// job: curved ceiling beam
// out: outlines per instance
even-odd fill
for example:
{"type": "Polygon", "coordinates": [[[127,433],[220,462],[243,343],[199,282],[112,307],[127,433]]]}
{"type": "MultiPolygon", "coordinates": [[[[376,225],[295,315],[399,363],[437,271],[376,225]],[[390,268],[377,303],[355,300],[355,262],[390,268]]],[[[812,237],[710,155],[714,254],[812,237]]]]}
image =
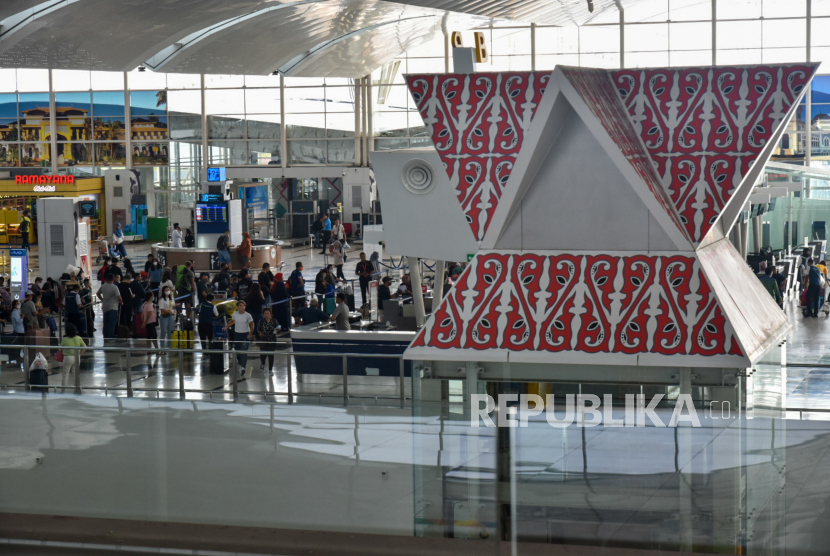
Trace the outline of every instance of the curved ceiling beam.
{"type": "Polygon", "coordinates": [[[290,76],[292,72],[298,71],[305,65],[309,63],[316,57],[324,53],[329,49],[341,42],[360,34],[380,28],[387,25],[396,25],[402,22],[406,21],[422,19],[435,19],[441,16],[431,14],[429,15],[418,16],[407,18],[403,18],[368,26],[345,34],[333,39],[324,42],[312,48],[308,51],[295,57],[287,63],[274,70],[283,75],[290,76]]]}
{"type": "Polygon", "coordinates": [[[301,5],[325,2],[331,0],[301,0],[267,8],[222,21],[216,24],[199,30],[170,45],[145,61],[144,65],[154,71],[161,71],[175,62],[185,53],[190,54],[206,43],[207,39],[216,38],[217,34],[239,31],[238,26],[251,21],[255,18],[282,9],[301,5]]]}
{"type": "Polygon", "coordinates": [[[4,52],[12,47],[39,29],[38,19],[80,1],[81,0],[48,0],[37,5],[9,16],[0,21],[0,53],[4,52]]]}

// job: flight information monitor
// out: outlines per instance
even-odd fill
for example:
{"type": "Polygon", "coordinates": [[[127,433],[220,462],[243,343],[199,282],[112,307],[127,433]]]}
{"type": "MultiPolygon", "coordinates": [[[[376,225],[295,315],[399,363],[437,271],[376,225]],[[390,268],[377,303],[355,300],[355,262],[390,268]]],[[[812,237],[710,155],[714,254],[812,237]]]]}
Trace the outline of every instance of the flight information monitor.
{"type": "Polygon", "coordinates": [[[227,202],[219,201],[213,201],[211,202],[197,202],[195,209],[195,216],[197,228],[197,233],[222,233],[228,229],[228,207],[227,202]]]}

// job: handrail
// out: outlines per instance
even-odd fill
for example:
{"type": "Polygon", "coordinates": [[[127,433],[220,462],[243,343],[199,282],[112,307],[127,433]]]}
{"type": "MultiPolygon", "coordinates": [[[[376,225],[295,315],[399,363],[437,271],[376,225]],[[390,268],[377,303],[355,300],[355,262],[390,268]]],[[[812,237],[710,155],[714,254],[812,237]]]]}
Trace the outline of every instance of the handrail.
{"type": "MultiPolygon", "coordinates": [[[[305,395],[293,392],[292,369],[291,357],[341,357],[343,373],[343,394],[316,393],[312,395],[320,397],[342,397],[345,406],[351,398],[398,399],[401,407],[405,407],[405,361],[402,354],[311,352],[296,351],[291,348],[275,350],[273,355],[283,355],[287,357],[287,391],[251,390],[239,391],[238,383],[248,378],[240,377],[236,355],[259,356],[268,353],[260,350],[212,349],[181,349],[128,346],[124,347],[108,346],[73,347],[69,348],[65,347],[40,344],[0,344],[0,348],[21,349],[25,352],[23,365],[24,381],[22,385],[28,391],[37,390],[45,392],[53,388],[57,391],[71,389],[77,394],[81,394],[85,390],[92,390],[108,392],[126,392],[128,397],[134,397],[134,392],[178,392],[180,399],[185,400],[187,393],[208,393],[211,397],[215,394],[231,395],[234,401],[238,401],[240,393],[249,396],[288,396],[288,403],[293,403],[294,396],[305,395]],[[75,367],[74,385],[69,386],[57,385],[30,385],[30,373],[29,350],[59,350],[79,352],[90,350],[124,353],[126,380],[123,386],[82,386],[80,382],[80,356],[75,367]],[[370,395],[349,395],[348,390],[348,357],[384,359],[397,359],[399,364],[400,391],[398,396],[370,395]],[[142,388],[133,385],[132,366],[132,357],[135,352],[169,353],[178,353],[179,364],[177,369],[179,388],[142,388]],[[206,390],[194,388],[190,389],[185,387],[183,358],[185,353],[192,355],[198,352],[206,354],[228,354],[230,367],[229,373],[231,390],[226,390],[224,382],[221,389],[206,390]]],[[[0,384],[0,390],[6,390],[20,386],[19,384],[0,384]]],[[[263,342],[286,346],[291,346],[289,342],[263,342]]],[[[333,343],[326,343],[321,345],[342,345],[333,343]]],[[[152,354],[146,353],[147,358],[152,354]]]]}

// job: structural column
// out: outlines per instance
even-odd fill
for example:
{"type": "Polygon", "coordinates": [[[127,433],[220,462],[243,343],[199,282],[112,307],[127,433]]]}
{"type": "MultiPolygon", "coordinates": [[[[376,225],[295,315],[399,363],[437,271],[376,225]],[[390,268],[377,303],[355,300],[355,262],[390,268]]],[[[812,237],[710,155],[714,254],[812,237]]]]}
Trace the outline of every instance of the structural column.
{"type": "Polygon", "coordinates": [[[422,281],[420,273],[418,257],[407,257],[407,261],[409,268],[414,300],[416,324],[418,328],[422,327],[425,322],[425,311],[424,298],[422,288],[422,281]]]}
{"type": "Polygon", "coordinates": [[[434,312],[438,307],[438,305],[443,297],[443,296],[445,265],[446,265],[445,261],[439,260],[435,262],[435,277],[433,289],[433,300],[432,311],[434,312]]]}

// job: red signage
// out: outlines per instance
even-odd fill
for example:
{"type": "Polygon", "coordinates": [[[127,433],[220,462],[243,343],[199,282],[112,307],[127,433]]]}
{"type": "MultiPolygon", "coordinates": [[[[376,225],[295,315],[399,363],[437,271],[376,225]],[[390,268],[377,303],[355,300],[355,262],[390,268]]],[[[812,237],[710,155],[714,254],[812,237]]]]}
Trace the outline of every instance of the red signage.
{"type": "Polygon", "coordinates": [[[19,175],[15,177],[15,183],[18,184],[34,185],[41,184],[75,184],[75,175],[61,175],[37,175],[21,176],[19,175]]]}

